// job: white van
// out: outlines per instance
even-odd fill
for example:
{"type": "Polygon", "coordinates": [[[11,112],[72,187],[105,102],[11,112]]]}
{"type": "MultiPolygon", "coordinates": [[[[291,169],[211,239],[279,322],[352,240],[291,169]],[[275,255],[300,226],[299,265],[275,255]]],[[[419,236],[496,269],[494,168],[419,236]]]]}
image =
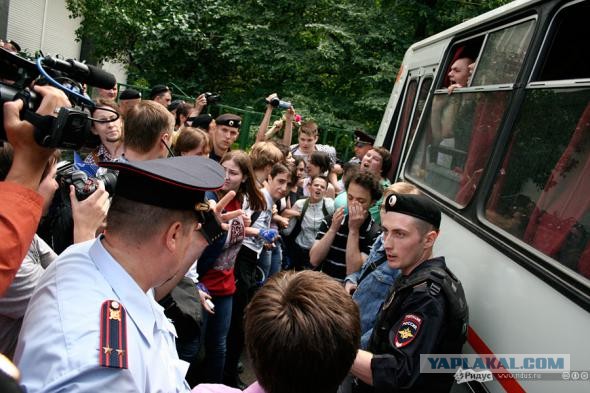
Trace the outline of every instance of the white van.
{"type": "Polygon", "coordinates": [[[484,354],[569,354],[569,371],[530,373],[523,369],[522,375],[494,374],[494,380],[480,384],[459,384],[454,389],[470,388],[475,391],[590,392],[590,8],[590,1],[515,1],[412,45],[406,53],[377,136],[376,144],[390,149],[394,164],[390,173],[390,179],[402,179],[415,185],[440,205],[443,211],[443,222],[434,255],[444,255],[450,267],[463,283],[470,309],[470,324],[465,353],[484,354]],[[473,71],[467,82],[449,94],[449,70],[457,59],[468,59],[473,71]]]}

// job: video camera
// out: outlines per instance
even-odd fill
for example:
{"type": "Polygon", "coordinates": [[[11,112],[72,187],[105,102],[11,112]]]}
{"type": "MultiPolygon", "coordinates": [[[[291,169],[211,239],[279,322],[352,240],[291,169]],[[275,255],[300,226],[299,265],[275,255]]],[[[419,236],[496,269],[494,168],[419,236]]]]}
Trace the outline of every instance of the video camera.
{"type": "MultiPolygon", "coordinates": [[[[90,116],[90,109],[95,107],[94,103],[84,92],[83,84],[108,89],[113,87],[116,83],[115,77],[111,74],[91,65],[85,64],[72,59],[65,60],[49,56],[40,57],[34,62],[19,56],[0,47],[0,104],[17,99],[22,99],[24,103],[24,108],[20,117],[35,125],[35,140],[39,145],[53,148],[76,149],[84,148],[93,149],[100,144],[99,138],[91,132],[90,128],[93,120],[90,116]],[[60,107],[56,117],[50,116],[41,116],[35,113],[39,106],[42,98],[30,89],[33,83],[38,85],[49,84],[64,91],[74,108],[60,107]]],[[[6,133],[4,127],[3,111],[0,111],[0,140],[6,140],[6,133]]]]}

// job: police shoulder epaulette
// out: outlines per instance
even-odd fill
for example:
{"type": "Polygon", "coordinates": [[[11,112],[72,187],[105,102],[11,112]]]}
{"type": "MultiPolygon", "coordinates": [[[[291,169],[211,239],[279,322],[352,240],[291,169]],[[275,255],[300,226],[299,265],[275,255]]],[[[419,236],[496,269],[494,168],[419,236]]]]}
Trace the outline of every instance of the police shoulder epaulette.
{"type": "Polygon", "coordinates": [[[120,368],[128,368],[127,338],[126,331],[126,311],[120,302],[113,300],[107,300],[101,305],[100,330],[99,364],[101,367],[120,368]]]}

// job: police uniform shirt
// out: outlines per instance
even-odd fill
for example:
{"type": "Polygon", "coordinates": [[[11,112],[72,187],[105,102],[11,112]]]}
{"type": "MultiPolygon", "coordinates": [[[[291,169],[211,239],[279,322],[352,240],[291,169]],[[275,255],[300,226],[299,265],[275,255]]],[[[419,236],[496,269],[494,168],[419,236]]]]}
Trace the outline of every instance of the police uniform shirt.
{"type": "Polygon", "coordinates": [[[419,284],[401,293],[396,293],[396,289],[400,288],[414,275],[424,271],[431,267],[445,268],[444,258],[440,257],[424,261],[407,277],[399,276],[383,305],[379,315],[370,341],[368,350],[374,354],[371,364],[374,392],[387,392],[405,391],[414,392],[448,392],[452,383],[452,374],[420,374],[420,354],[451,353],[460,353],[463,343],[449,338],[450,332],[444,327],[448,308],[443,291],[437,292],[426,283],[419,284]]]}
{"type": "Polygon", "coordinates": [[[115,259],[104,249],[100,238],[71,246],[48,268],[33,296],[25,317],[14,360],[22,372],[22,383],[28,392],[66,391],[71,392],[186,392],[190,390],[184,378],[188,364],[178,359],[175,347],[175,330],[150,292],[145,293],[115,259]],[[109,299],[119,302],[126,312],[126,345],[115,348],[101,346],[101,305],[109,299]],[[100,366],[99,359],[100,354],[109,356],[113,354],[126,355],[126,368],[100,366]]]}

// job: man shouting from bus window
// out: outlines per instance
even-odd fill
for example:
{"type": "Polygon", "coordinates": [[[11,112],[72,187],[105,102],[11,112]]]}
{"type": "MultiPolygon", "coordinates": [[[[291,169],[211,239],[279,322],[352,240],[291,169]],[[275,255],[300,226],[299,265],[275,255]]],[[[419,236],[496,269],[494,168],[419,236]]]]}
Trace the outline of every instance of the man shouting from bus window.
{"type": "Polygon", "coordinates": [[[444,257],[432,258],[433,246],[438,236],[442,213],[433,202],[423,195],[393,194],[384,201],[385,212],[382,216],[383,240],[388,266],[401,271],[379,313],[368,347],[368,351],[359,350],[352,368],[352,374],[356,377],[355,392],[435,392],[448,391],[452,386],[453,374],[420,374],[420,354],[459,354],[465,341],[468,321],[468,309],[461,284],[446,266],[444,257]]]}

